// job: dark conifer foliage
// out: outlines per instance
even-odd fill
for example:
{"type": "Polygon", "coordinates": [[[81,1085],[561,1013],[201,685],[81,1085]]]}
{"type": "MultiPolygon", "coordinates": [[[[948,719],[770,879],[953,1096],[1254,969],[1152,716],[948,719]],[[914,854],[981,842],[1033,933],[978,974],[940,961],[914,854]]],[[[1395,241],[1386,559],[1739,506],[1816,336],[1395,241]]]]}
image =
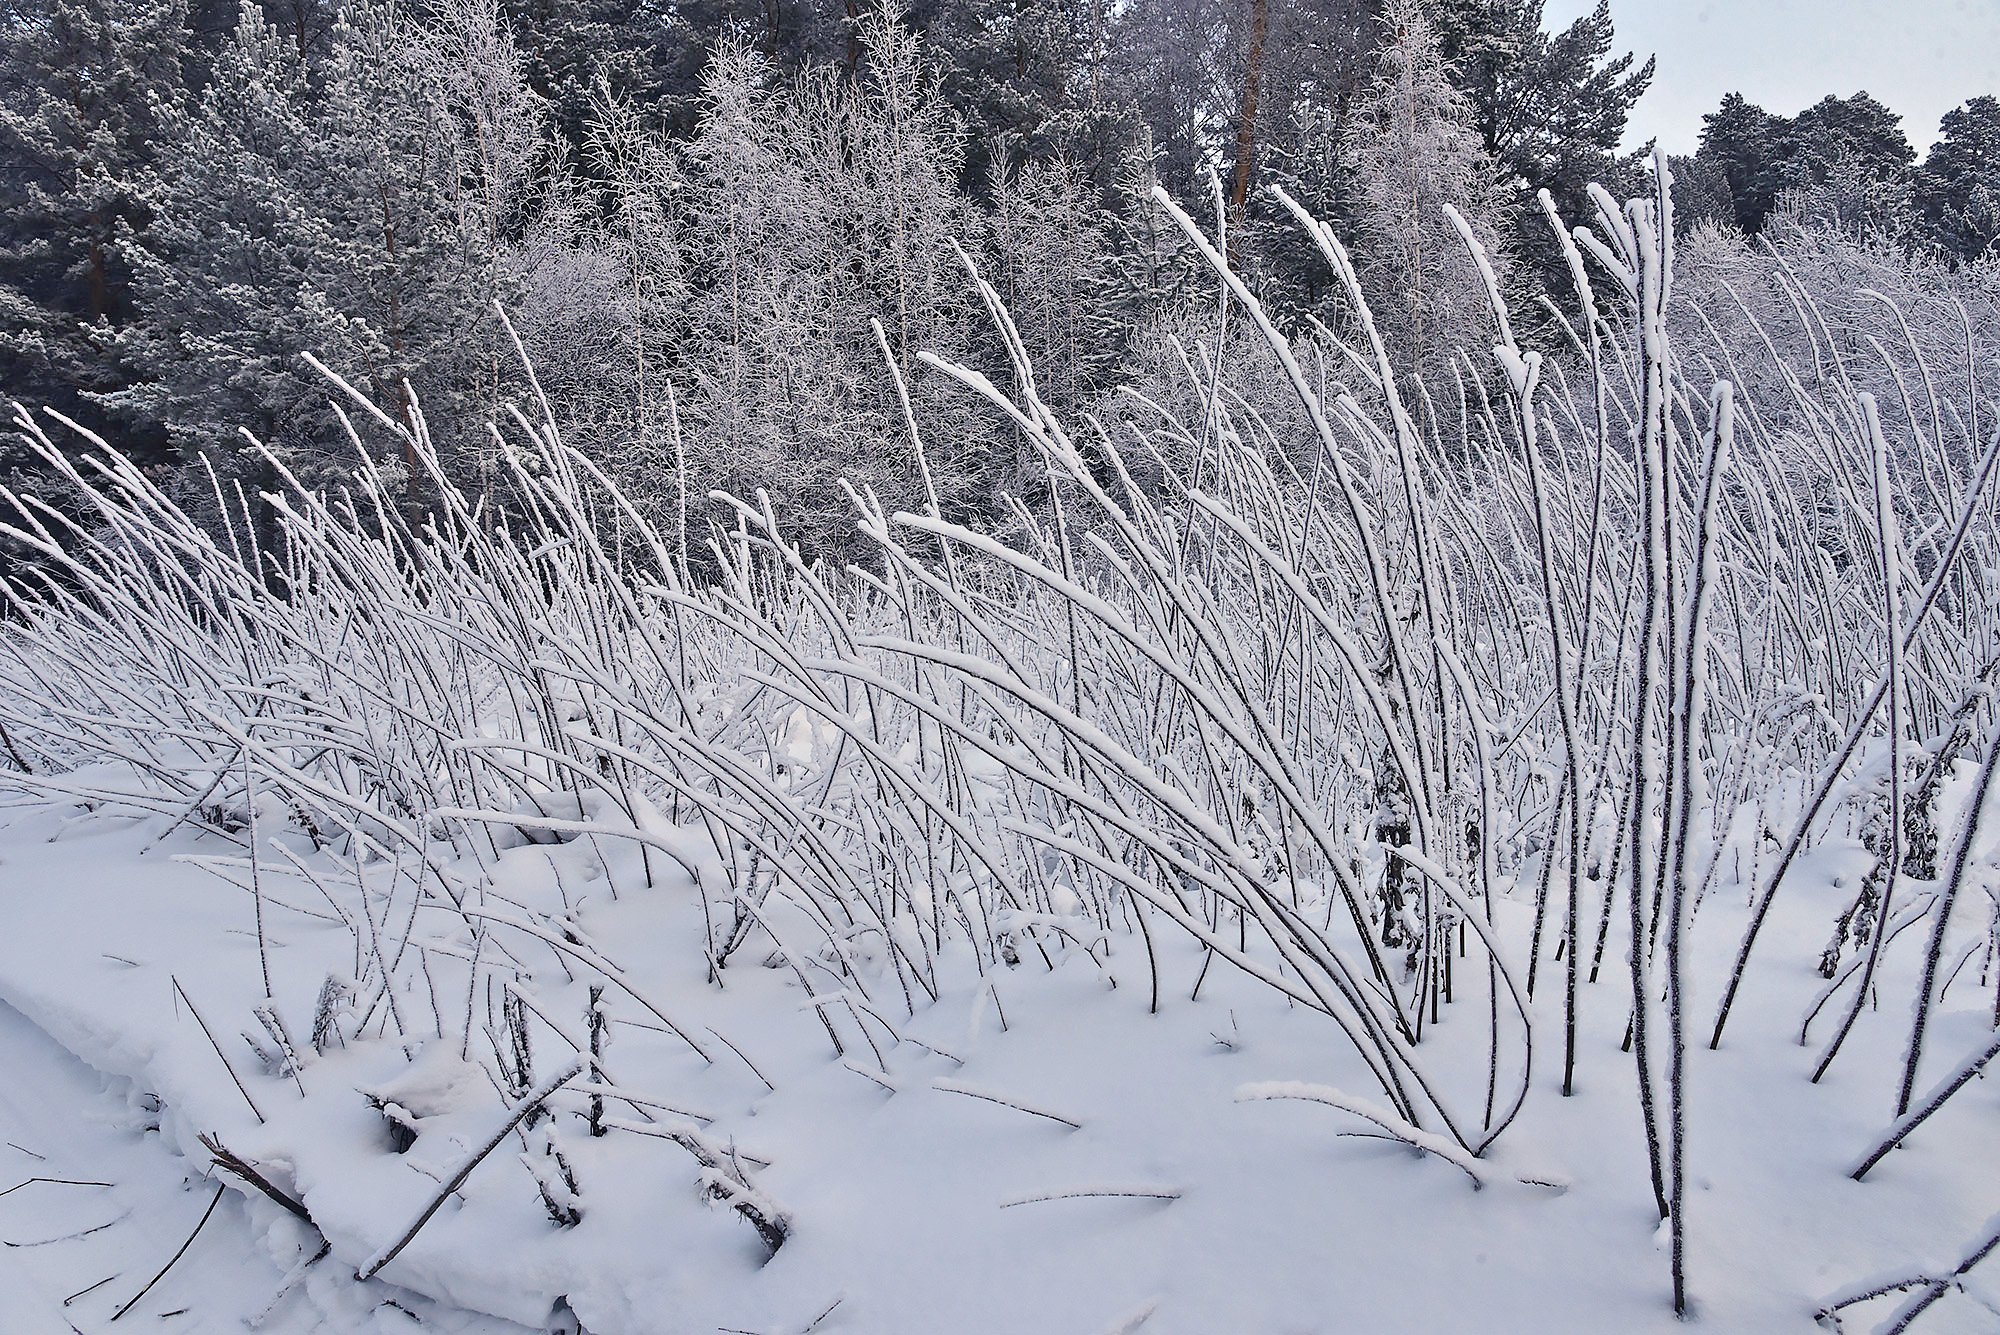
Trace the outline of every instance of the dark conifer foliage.
{"type": "MultiPolygon", "coordinates": [[[[967,519],[999,519],[1001,491],[1034,492],[1015,441],[916,360],[920,350],[1004,362],[953,241],[1001,294],[1056,406],[1084,410],[1160,365],[1213,284],[1150,199],[1157,186],[1223,226],[1231,260],[1288,328],[1352,319],[1335,274],[1287,217],[1280,191],[1332,223],[1391,317],[1386,335],[1421,361],[1474,311],[1443,205],[1470,218],[1504,284],[1522,294],[1568,284],[1536,196],[1579,218],[1590,182],[1629,192],[1641,171],[1624,132],[1654,66],[1620,48],[1608,3],[1551,32],[1540,0],[369,0],[10,0],[0,7],[0,386],[176,466],[236,471],[246,429],[305,470],[341,467],[349,446],[309,352],[394,418],[419,399],[468,432],[438,449],[497,506],[509,465],[475,428],[527,387],[512,344],[517,333],[558,411],[636,500],[699,541],[711,485],[800,495],[841,474],[910,500],[918,469],[870,321],[934,426],[939,499],[967,519]]],[[[2000,102],[1980,97],[1946,117],[1943,139],[1920,168],[1893,111],[1861,92],[1781,117],[1732,94],[1706,120],[1699,154],[1674,162],[1678,218],[1756,235],[1778,217],[1969,264],[2000,236],[2000,102]]]]}
{"type": "Polygon", "coordinates": [[[1753,105],[1738,93],[1726,94],[1718,110],[1705,116],[1698,161],[1719,173],[1725,186],[1733,220],[1742,231],[1753,235],[1760,229],[1781,189],[1789,126],[1784,119],[1753,105]]]}
{"type": "Polygon", "coordinates": [[[1903,133],[1901,118],[1864,91],[1845,98],[1831,95],[1790,118],[1772,114],[1733,93],[1726,96],[1717,112],[1706,115],[1696,171],[1718,173],[1727,188],[1730,216],[1739,229],[1755,236],[1774,212],[1787,207],[1844,228],[1907,235],[1918,226],[1910,205],[1915,153],[1903,133]]]}
{"type": "Polygon", "coordinates": [[[9,393],[96,421],[87,396],[115,383],[102,346],[117,330],[137,318],[126,233],[150,219],[143,184],[162,147],[162,122],[183,81],[190,34],[187,8],[178,0],[49,0],[0,8],[0,378],[9,393]]]}
{"type": "Polygon", "coordinates": [[[1976,97],[1943,117],[1941,137],[1916,175],[1915,193],[1924,221],[1944,251],[1964,261],[1989,255],[1996,240],[2000,240],[2000,101],[1991,95],[1976,97]]]}
{"type": "Polygon", "coordinates": [[[1595,181],[1621,193],[1636,188],[1646,150],[1622,151],[1628,113],[1651,82],[1655,64],[1629,53],[1614,55],[1616,38],[1608,0],[1558,33],[1545,29],[1543,0],[1436,0],[1444,52],[1473,108],[1475,129],[1518,193],[1516,238],[1558,284],[1562,267],[1533,201],[1537,191],[1548,190],[1564,217],[1587,214],[1586,188],[1595,181]]]}

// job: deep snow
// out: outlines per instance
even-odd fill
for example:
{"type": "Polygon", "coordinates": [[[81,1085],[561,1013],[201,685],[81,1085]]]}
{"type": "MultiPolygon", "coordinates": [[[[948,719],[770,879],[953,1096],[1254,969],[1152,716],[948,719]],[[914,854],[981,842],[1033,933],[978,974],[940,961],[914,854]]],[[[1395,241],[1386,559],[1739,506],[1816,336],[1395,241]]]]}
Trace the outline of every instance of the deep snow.
{"type": "MultiPolygon", "coordinates": [[[[741,1047],[706,1064],[614,989],[605,1064],[623,1090],[702,1116],[709,1140],[736,1148],[795,1229],[771,1261],[745,1221],[701,1197],[695,1161],[661,1138],[618,1129],[592,1140],[581,1094],[557,1101],[585,1220],[574,1230],[551,1225],[514,1143],[485,1161],[378,1281],[352,1277],[437,1191],[436,1178],[503,1117],[501,1092],[457,1055],[463,1014],[434,1014],[421,986],[399,999],[412,1031],[432,1030],[413,1068],[395,1040],[351,1040],[290,1078],[261,1068],[242,1036],[262,989],[248,894],[176,856],[230,851],[183,832],[152,848],[161,819],[33,805],[8,811],[0,835],[0,1036],[8,1074],[0,1115],[3,1164],[17,1176],[110,1179],[110,1189],[37,1184],[0,1199],[6,1330],[95,1331],[178,1246],[212,1192],[199,1132],[212,1132],[303,1198],[333,1249],[272,1311],[262,1329],[402,1330],[501,1331],[549,1328],[560,1295],[595,1335],[679,1332],[1665,1331],[1674,1328],[1661,1266],[1611,968],[1595,987],[1576,1098],[1557,1098],[1544,1069],[1528,1119],[1493,1155],[1485,1191],[1443,1160],[1356,1134],[1368,1124],[1324,1105],[1239,1100],[1256,1082],[1353,1080],[1326,1022],[1239,976],[1215,970],[1190,1002],[1199,953],[1166,939],[1162,1009],[1149,1015],[1130,939],[1115,940],[1108,969],[1076,951],[1050,969],[1032,954],[984,988],[955,990],[896,1026],[837,1059],[789,972],[744,961],[715,989],[700,975],[692,894],[670,882],[645,890],[629,849],[525,845],[502,859],[509,894],[548,891],[557,862],[583,901],[576,918],[680,1025],[741,1047]],[[420,1127],[401,1156],[367,1096],[406,1070],[395,1090],[420,1127]],[[177,977],[268,1122],[261,1126],[174,988],[177,977]],[[115,1221],[108,1229],[32,1249],[17,1246],[115,1221]]],[[[1884,976],[1884,1011],[1818,1088],[1794,1029],[1815,988],[1816,932],[1840,896],[1824,866],[1780,906],[1779,939],[1722,1051],[1692,1053],[1690,1265],[1702,1325],[1731,1332],[1809,1330],[1817,1303],[1866,1276],[1949,1258],[2000,1200],[1991,1090],[1971,1088],[1860,1184],[1844,1172],[1886,1124],[1902,974],[1884,976]]],[[[273,1204],[233,1190],[194,1246],[135,1312],[160,1330],[230,1330],[260,1315],[316,1240],[273,1204]]],[[[351,965],[351,936],[311,908],[310,887],[269,877],[266,911],[277,1005],[298,1034],[327,972],[351,965]]],[[[587,983],[516,942],[543,1006],[580,1041],[587,983]]],[[[1942,1018],[1934,1051],[1957,1053],[1985,1033],[1980,999],[1967,991],[1942,1018]]],[[[1989,1331],[2000,1318],[1975,1295],[1955,1295],[1926,1318],[1929,1331],[1989,1331]]],[[[1702,907],[1703,939],[1733,944],[1743,892],[1720,886],[1702,907]]],[[[571,1049],[537,1020],[533,1038],[544,1070],[571,1049]]],[[[1484,1024],[1483,1009],[1464,1000],[1444,1011],[1443,1026],[1484,1024]]],[[[1502,904],[1502,928],[1526,932],[1526,908],[1502,904]]],[[[1700,1005],[1712,1004],[1715,959],[1702,958],[1700,1005]]],[[[646,1125],[613,1099],[612,1120],[646,1125]]]]}

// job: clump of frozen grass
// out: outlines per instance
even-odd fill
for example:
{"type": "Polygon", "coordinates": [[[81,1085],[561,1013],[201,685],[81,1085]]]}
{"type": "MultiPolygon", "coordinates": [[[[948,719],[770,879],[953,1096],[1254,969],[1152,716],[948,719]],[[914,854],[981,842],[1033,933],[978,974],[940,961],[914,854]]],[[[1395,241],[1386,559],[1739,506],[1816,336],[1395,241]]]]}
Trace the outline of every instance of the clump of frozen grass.
{"type": "MultiPolygon", "coordinates": [[[[365,1032],[489,1038],[482,1060],[530,1127],[540,1118],[518,955],[545,950],[709,1062],[752,1061],[724,1036],[685,1026],[573,919],[501,900],[488,870],[524,843],[634,848],[641,873],[609,894],[665,888],[700,900],[704,973],[719,988],[749,958],[789,971],[836,1056],[865,1073],[907,1017],[959,982],[1137,947],[1155,1009],[1196,997],[1219,964],[1327,1017],[1374,1089],[1320,1098],[1473,1172],[1539,1088],[1573,1089],[1581,1007],[1626,1009],[1655,1202],[1671,1224],[1676,1303],[1683,1306],[1690,936],[1703,895],[1732,887],[1752,908],[1710,1036],[1719,1044],[1772,902],[1807,852],[1864,820],[1881,864],[1866,940],[1821,1004],[1841,1000],[1821,1071],[1840,1054],[1898,923],[1928,951],[1904,1060],[1882,1083],[1908,1113],[1931,1009],[1977,950],[1947,932],[1994,756],[1991,476],[2000,439],[1980,440],[1980,405],[1877,405],[1800,292],[1800,321],[1818,369],[1776,404],[1741,399],[1724,347],[1677,348],[1670,193],[1663,169],[1654,196],[1621,206],[1600,192],[1593,229],[1556,228],[1575,286],[1552,320],[1563,346],[1527,347],[1495,290],[1500,346],[1461,356],[1454,386],[1417,383],[1377,338],[1346,254],[1327,226],[1291,207],[1353,305],[1346,330],[1289,338],[1191,217],[1160,201],[1289,380],[1309,435],[1286,439],[1203,348],[1181,348],[1198,420],[1135,396],[1124,416],[1065,421],[1047,405],[996,291],[973,278],[1011,355],[1005,379],[932,359],[1005,418],[1046,474],[1046,495],[1013,503],[1005,540],[924,510],[892,515],[868,492],[848,496],[872,562],[840,571],[806,560],[765,497],[742,499],[698,568],[542,417],[510,416],[499,488],[473,496],[442,473],[421,416],[392,421],[354,392],[356,468],[340,490],[284,489],[264,498],[215,487],[223,530],[209,532],[109,447],[73,464],[22,414],[28,441],[95,509],[84,524],[21,496],[10,533],[47,563],[5,590],[13,616],[0,631],[0,728],[13,786],[82,803],[132,806],[237,842],[252,903],[323,901],[353,936],[352,976],[331,981],[311,1027],[315,1051],[365,1032]],[[455,916],[473,950],[439,965],[413,927],[420,911],[455,916]],[[381,436],[424,474],[421,519],[365,446],[381,436]],[[303,832],[324,856],[275,864],[258,824],[303,832]],[[1163,930],[1201,943],[1200,968],[1177,977],[1154,947],[1163,930]],[[1969,806],[1939,778],[1956,755],[1988,758],[1969,806]],[[1587,991],[1616,935],[1630,986],[1587,991]],[[1952,853],[1943,893],[1911,899],[1944,848],[1952,853]],[[1532,1002],[1559,975],[1561,1007],[1532,1002]]],[[[773,1248],[789,1225],[735,1160],[688,1123],[622,1117],[593,1017],[552,1071],[590,1077],[588,1126],[673,1139],[773,1248]]],[[[528,1162],[552,1219],[585,1211],[549,1143],[528,1162]]],[[[1930,385],[1919,358],[1875,345],[1901,385],[1930,385]]],[[[906,442],[928,478],[921,422],[906,442]]]]}

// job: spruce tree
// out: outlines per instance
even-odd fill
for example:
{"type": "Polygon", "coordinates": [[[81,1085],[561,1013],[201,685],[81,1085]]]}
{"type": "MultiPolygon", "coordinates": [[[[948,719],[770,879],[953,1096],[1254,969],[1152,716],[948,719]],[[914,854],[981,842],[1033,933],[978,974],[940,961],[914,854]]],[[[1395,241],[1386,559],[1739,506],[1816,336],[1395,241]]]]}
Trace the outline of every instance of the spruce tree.
{"type": "Polygon", "coordinates": [[[136,422],[160,422],[184,452],[206,454],[225,476],[262,471],[240,434],[250,431],[310,479],[323,463],[339,465],[351,449],[328,405],[331,387],[302,360],[312,352],[396,418],[411,415],[410,384],[424,396],[448,452],[472,468],[512,363],[490,312],[493,300],[508,295],[507,248],[523,207],[516,194],[532,151],[517,123],[519,97],[481,60],[476,35],[413,28],[383,6],[359,5],[336,28],[318,59],[251,4],[216,57],[210,85],[172,110],[164,124],[167,147],[144,195],[154,220],[144,233],[126,233],[145,319],[122,332],[117,346],[136,383],[104,398],[136,422]]]}
{"type": "Polygon", "coordinates": [[[1392,0],[1383,21],[1385,34],[1377,77],[1359,106],[1350,129],[1348,156],[1354,170],[1354,235],[1360,277],[1379,329],[1402,364],[1443,382],[1450,377],[1450,357],[1491,324],[1489,303],[1478,270],[1444,208],[1450,204],[1468,220],[1497,270],[1506,271],[1497,220],[1504,216],[1496,169],[1473,126],[1474,107],[1451,83],[1436,33],[1418,0],[1392,0]]]}

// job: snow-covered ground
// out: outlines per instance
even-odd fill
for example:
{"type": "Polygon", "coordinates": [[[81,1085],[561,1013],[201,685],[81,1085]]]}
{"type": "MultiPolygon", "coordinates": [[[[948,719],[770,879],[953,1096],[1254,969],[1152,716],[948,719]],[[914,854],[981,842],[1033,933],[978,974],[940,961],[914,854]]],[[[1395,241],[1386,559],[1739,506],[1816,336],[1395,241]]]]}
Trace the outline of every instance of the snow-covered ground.
{"type": "MultiPolygon", "coordinates": [[[[363,1093],[404,1067],[404,1045],[372,1037],[308,1062],[295,1081],[262,1068],[241,1033],[263,990],[249,894],[177,857],[224,851],[163,821],[49,807],[15,808],[0,831],[1,1161],[14,1175],[110,1181],[108,1188],[35,1183],[0,1199],[6,1330],[96,1331],[171,1256],[224,1182],[196,1137],[208,1131],[302,1198],[333,1249],[280,1299],[288,1271],[318,1249],[315,1235],[262,1197],[232,1189],[187,1253],[133,1312],[160,1330],[509,1330],[548,1329],[560,1295],[595,1335],[742,1330],[765,1332],[1663,1331],[1673,1328],[1617,1004],[1592,1005],[1577,1096],[1556,1098],[1543,1071],[1529,1120],[1480,1168],[1484,1190],[1448,1162],[1357,1134],[1368,1124],[1322,1104],[1244,1100],[1260,1082],[1353,1080],[1324,1019],[1218,970],[1190,1001],[1200,954],[1167,941],[1161,1009],[1151,1014],[1135,942],[1118,940],[1109,963],[1029,957],[982,987],[949,993],[836,1057],[789,972],[748,966],[710,987],[680,936],[696,928],[686,885],[639,889],[636,857],[608,859],[620,896],[577,845],[523,846],[515,865],[567,866],[588,937],[611,943],[648,999],[695,1035],[726,1034],[744,1053],[704,1064],[628,996],[612,995],[605,1066],[643,1105],[613,1103],[607,1118],[641,1128],[636,1106],[702,1114],[708,1139],[735,1147],[794,1226],[773,1259],[740,1217],[701,1199],[694,1160],[639,1129],[589,1137],[583,1096],[558,1101],[584,1220],[568,1230],[549,1222],[515,1142],[492,1155],[377,1281],[353,1274],[421,1209],[448,1165],[504,1117],[505,1100],[476,1068],[458,1063],[458,1016],[435,1016],[420,984],[400,998],[431,1032],[398,1093],[437,1109],[404,1155],[363,1093]],[[219,1058],[174,980],[223,1045],[219,1058]]],[[[1814,990],[1817,941],[1790,938],[1722,1051],[1693,1054],[1689,1265],[1704,1325],[1729,1332],[1809,1330],[1819,1302],[1875,1272],[1915,1273],[1973,1233],[2000,1194],[1991,1092],[1970,1090],[1860,1184],[1844,1172],[1886,1124],[1890,1092],[1871,1078],[1899,1026],[1862,1024],[1850,1062],[1816,1088],[1792,1030],[1814,990]]],[[[264,887],[273,991],[295,1033],[353,942],[297,878],[264,887]]],[[[526,963],[545,1003],[581,1037],[584,994],[550,952],[526,963]]],[[[1992,1330],[1996,1311],[1962,1295],[1934,1309],[1930,1330],[1992,1330]]],[[[1944,1016],[1940,1050],[1970,1047],[1985,1029],[1977,1003],[1944,1016]]],[[[1831,889],[1799,895],[1798,924],[1824,922],[1831,889]]],[[[1741,895],[1718,889],[1702,914],[1740,919],[1741,895]]],[[[1443,1029],[1487,1022],[1463,999],[1443,1012],[1443,1029]]],[[[551,1064],[569,1049],[536,1021],[535,1051],[551,1064]]],[[[451,933],[418,934],[442,953],[451,933]]]]}
{"type": "Polygon", "coordinates": [[[139,1082],[104,1074],[49,1037],[11,1005],[0,1006],[0,1200],[0,1329],[27,1335],[101,1331],[124,1308],[126,1325],[178,1335],[250,1328],[282,1335],[327,1331],[388,1332],[447,1330],[466,1335],[520,1335],[523,1327],[492,1317],[445,1311],[433,1302],[377,1284],[369,1290],[345,1283],[301,1282],[293,1267],[318,1248],[300,1231],[232,1191],[224,1191],[204,1158],[188,1159],[157,1133],[161,1105],[139,1082]]]}
{"type": "MultiPolygon", "coordinates": [[[[0,1173],[9,1192],[0,1202],[0,1301],[9,1329],[61,1331],[65,1320],[79,1329],[94,1329],[134,1294],[179,1245],[213,1199],[197,1168],[144,1130],[151,1120],[148,1102],[127,1084],[94,1071],[7,1005],[0,1008],[0,1173]]],[[[284,1275],[257,1244],[255,1227],[240,1199],[226,1199],[179,1267],[154,1287],[136,1313],[155,1329],[188,1333],[253,1316],[258,1288],[275,1298],[284,1275]]],[[[303,1330],[312,1326],[274,1319],[266,1329],[303,1330]]]]}

